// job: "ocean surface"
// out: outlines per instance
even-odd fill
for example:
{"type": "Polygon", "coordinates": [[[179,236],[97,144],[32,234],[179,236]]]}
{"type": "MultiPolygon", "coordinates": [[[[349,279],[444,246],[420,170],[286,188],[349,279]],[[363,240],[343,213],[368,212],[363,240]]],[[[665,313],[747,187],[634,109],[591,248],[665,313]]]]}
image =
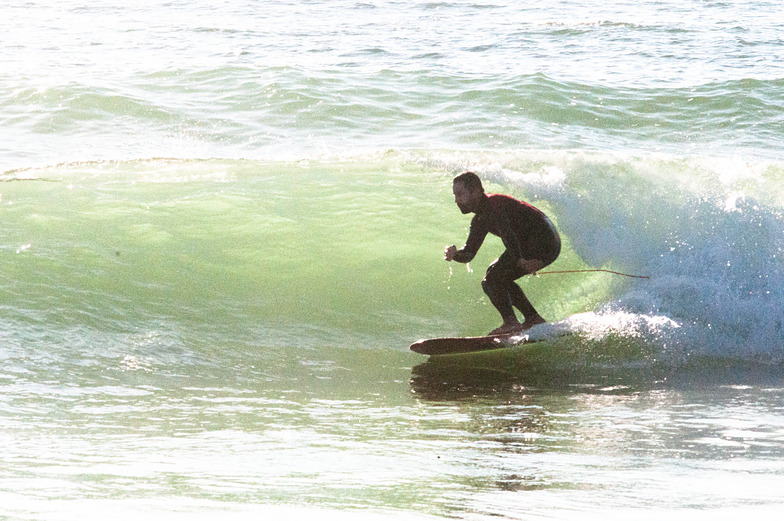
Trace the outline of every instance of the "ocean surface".
{"type": "Polygon", "coordinates": [[[0,520],[185,519],[488,520],[781,519],[784,502],[784,2],[759,0],[511,1],[257,0],[32,0],[0,4],[0,520]],[[549,324],[530,331],[547,341],[484,355],[428,358],[407,349],[417,338],[485,334],[500,322],[479,286],[487,266],[504,248],[491,237],[469,266],[443,262],[444,246],[464,243],[469,221],[454,205],[450,179],[467,168],[478,172],[489,191],[513,195],[546,210],[563,234],[563,254],[547,271],[607,270],[651,278],[633,278],[600,271],[540,274],[520,283],[549,324]]]}

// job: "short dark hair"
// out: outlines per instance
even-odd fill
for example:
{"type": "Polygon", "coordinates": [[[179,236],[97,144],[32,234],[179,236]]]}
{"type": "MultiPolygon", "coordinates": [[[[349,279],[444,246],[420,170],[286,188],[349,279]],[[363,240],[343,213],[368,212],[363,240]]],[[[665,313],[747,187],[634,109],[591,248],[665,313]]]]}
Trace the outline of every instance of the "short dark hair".
{"type": "Polygon", "coordinates": [[[472,191],[479,190],[484,194],[484,189],[482,183],[480,179],[475,173],[470,171],[467,171],[459,175],[454,178],[453,183],[461,183],[467,189],[472,191]]]}

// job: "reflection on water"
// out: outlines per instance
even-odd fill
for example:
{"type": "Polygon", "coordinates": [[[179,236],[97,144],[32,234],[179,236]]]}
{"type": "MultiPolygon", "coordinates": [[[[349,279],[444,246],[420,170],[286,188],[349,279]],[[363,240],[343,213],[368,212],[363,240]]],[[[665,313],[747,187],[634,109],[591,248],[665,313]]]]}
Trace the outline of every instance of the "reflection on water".
{"type": "Polygon", "coordinates": [[[658,380],[643,372],[520,374],[463,366],[434,359],[413,368],[410,382],[412,393],[430,414],[442,416],[442,428],[431,432],[449,450],[473,461],[473,487],[478,493],[471,506],[477,514],[517,519],[522,508],[527,512],[564,507],[546,501],[567,498],[568,508],[613,517],[618,513],[605,510],[608,504],[630,509],[651,508],[689,509],[697,505],[728,506],[751,503],[762,506],[779,505],[777,487],[784,485],[784,377],[779,367],[732,368],[678,371],[658,380]]]}
{"type": "Polygon", "coordinates": [[[601,373],[556,372],[526,375],[450,363],[435,358],[413,368],[410,383],[413,395],[432,406],[451,404],[469,411],[473,421],[463,424],[485,440],[500,443],[504,451],[557,450],[646,454],[657,457],[727,458],[736,455],[767,457],[784,455],[784,375],[779,367],[765,366],[673,371],[665,378],[656,378],[644,371],[627,370],[601,373]]]}
{"type": "Polygon", "coordinates": [[[76,495],[93,497],[96,502],[132,498],[171,498],[184,509],[197,509],[199,502],[226,502],[234,506],[287,504],[325,509],[402,510],[404,518],[419,514],[478,519],[524,519],[581,511],[613,516],[606,508],[701,508],[712,505],[777,504],[784,481],[784,381],[777,368],[688,371],[655,378],[643,371],[606,372],[548,371],[514,373],[505,368],[430,360],[412,367],[419,357],[389,349],[257,349],[237,344],[197,353],[173,368],[156,359],[141,365],[142,357],[117,356],[113,360],[122,370],[74,367],[75,380],[58,382],[62,371],[46,372],[42,358],[25,373],[6,376],[0,400],[3,507],[13,512],[34,511],[76,495]]]}

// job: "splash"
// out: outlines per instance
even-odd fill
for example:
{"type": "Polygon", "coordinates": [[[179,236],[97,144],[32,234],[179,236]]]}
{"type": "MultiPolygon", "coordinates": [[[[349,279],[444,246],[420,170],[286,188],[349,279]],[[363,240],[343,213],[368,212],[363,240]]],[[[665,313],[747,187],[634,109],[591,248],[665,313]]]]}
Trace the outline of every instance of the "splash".
{"type": "Polygon", "coordinates": [[[650,280],[603,280],[611,290],[607,299],[568,323],[595,339],[609,331],[631,337],[643,337],[669,349],[673,359],[697,355],[751,359],[777,363],[784,363],[784,193],[781,182],[784,170],[780,164],[767,162],[750,163],[736,158],[717,158],[545,151],[476,161],[473,167],[486,177],[549,211],[567,240],[572,254],[588,267],[650,275],[650,280]],[[584,321],[591,316],[590,327],[584,321]]]}

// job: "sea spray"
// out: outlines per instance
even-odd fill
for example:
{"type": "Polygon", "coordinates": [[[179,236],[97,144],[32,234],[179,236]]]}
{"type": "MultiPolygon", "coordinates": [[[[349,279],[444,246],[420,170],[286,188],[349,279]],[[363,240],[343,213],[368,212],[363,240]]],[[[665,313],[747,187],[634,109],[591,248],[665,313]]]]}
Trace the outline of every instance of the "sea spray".
{"type": "MultiPolygon", "coordinates": [[[[711,161],[700,157],[624,156],[544,153],[551,163],[532,171],[490,168],[487,174],[527,196],[545,200],[553,210],[560,229],[568,236],[575,255],[590,265],[608,267],[652,276],[649,280],[629,281],[595,311],[601,315],[633,313],[672,321],[680,327],[653,333],[656,340],[689,354],[734,357],[777,363],[784,361],[782,342],[784,338],[784,264],[781,253],[784,246],[784,222],[782,209],[781,166],[776,164],[749,165],[739,161],[711,161]]],[[[628,329],[619,323],[618,331],[628,329]]]]}

